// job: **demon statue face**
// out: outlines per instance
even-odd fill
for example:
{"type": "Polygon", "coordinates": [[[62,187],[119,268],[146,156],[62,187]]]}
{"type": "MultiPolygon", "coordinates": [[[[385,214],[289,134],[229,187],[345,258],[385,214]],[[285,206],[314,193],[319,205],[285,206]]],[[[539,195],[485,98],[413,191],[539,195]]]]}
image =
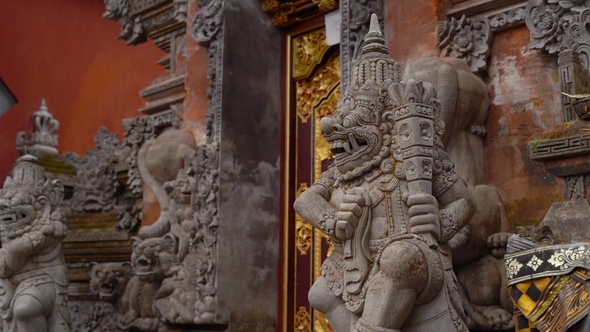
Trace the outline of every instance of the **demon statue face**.
{"type": "Polygon", "coordinates": [[[133,277],[132,266],[130,262],[116,263],[111,263],[93,264],[90,273],[91,278],[90,283],[91,290],[95,293],[99,295],[100,299],[108,301],[115,301],[124,294],[125,288],[130,279],[133,277]]]}

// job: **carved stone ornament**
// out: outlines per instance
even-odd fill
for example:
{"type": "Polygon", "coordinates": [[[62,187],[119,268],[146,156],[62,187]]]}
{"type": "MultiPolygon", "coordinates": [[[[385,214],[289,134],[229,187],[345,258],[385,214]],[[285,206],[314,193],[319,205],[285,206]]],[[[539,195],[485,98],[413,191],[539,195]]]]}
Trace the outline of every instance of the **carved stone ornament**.
{"type": "Polygon", "coordinates": [[[319,180],[297,198],[294,205],[296,212],[305,220],[331,238],[335,248],[321,266],[321,277],[317,279],[309,294],[310,303],[317,310],[326,314],[332,328],[335,332],[354,331],[360,332],[389,331],[408,331],[467,331],[461,298],[455,287],[455,278],[450,268],[450,256],[441,255],[439,250],[448,250],[446,242],[468,222],[476,210],[466,187],[455,175],[452,163],[443,149],[440,137],[443,127],[440,123],[440,109],[433,84],[416,79],[414,70],[408,69],[402,80],[398,65],[390,56],[380,29],[377,16],[373,15],[359,61],[352,68],[352,76],[348,90],[342,96],[335,114],[321,119],[321,128],[334,156],[334,165],[322,174],[319,180]],[[427,227],[415,228],[416,217],[407,213],[410,205],[432,214],[427,227]],[[443,227],[443,217],[456,223],[456,227],[443,227]],[[446,201],[440,197],[443,192],[452,193],[453,199],[446,201]],[[353,315],[359,318],[352,327],[353,315]]]}
{"type": "Polygon", "coordinates": [[[200,8],[193,21],[191,33],[192,37],[199,43],[203,45],[208,45],[222,26],[223,8],[224,0],[199,0],[198,3],[200,8]]]}
{"type": "Polygon", "coordinates": [[[473,18],[467,18],[465,15],[459,19],[451,18],[451,21],[441,22],[438,27],[439,48],[442,50],[440,56],[444,57],[449,56],[459,58],[465,60],[468,64],[473,72],[479,72],[487,69],[487,59],[489,55],[491,42],[493,37],[490,23],[487,17],[480,16],[473,18]]]}
{"type": "Polygon", "coordinates": [[[566,49],[571,49],[579,52],[582,63],[586,69],[590,64],[590,33],[587,28],[590,21],[590,0],[530,0],[526,7],[526,25],[531,32],[529,48],[534,49],[545,50],[551,54],[555,54],[566,49]]]}
{"type": "Polygon", "coordinates": [[[105,0],[105,12],[103,13],[103,17],[117,21],[121,26],[121,32],[118,38],[126,41],[130,45],[135,45],[146,41],[147,37],[139,15],[131,15],[131,0],[105,0]]]}
{"type": "Polygon", "coordinates": [[[116,210],[119,222],[116,228],[128,230],[134,229],[141,221],[141,203],[133,196],[131,192],[127,192],[124,183],[120,182],[118,178],[120,171],[129,169],[128,162],[131,147],[125,145],[125,141],[120,141],[116,133],[110,133],[105,127],[101,127],[94,138],[96,147],[88,151],[85,157],[81,157],[74,153],[65,153],[63,157],[76,171],[72,197],[66,200],[64,204],[68,214],[75,213],[89,213],[106,212],[116,210]]]}
{"type": "Polygon", "coordinates": [[[70,318],[67,302],[68,282],[68,274],[62,250],[62,240],[67,234],[63,204],[64,188],[59,181],[46,179],[43,168],[37,164],[37,157],[26,155],[18,159],[11,175],[6,180],[0,194],[0,240],[2,247],[0,251],[0,309],[3,331],[34,332],[70,332],[70,318]]]}
{"type": "Polygon", "coordinates": [[[514,8],[509,8],[508,10],[488,16],[492,30],[495,31],[504,29],[512,27],[524,23],[525,19],[525,4],[523,4],[518,7],[514,8]]]}
{"type": "Polygon", "coordinates": [[[29,141],[25,132],[18,132],[17,137],[16,146],[21,155],[28,154],[32,154],[36,156],[43,155],[56,155],[59,153],[55,147],[58,145],[58,136],[53,134],[59,129],[59,123],[48,111],[46,104],[45,99],[42,99],[39,109],[33,113],[32,119],[34,126],[34,130],[29,141]]]}

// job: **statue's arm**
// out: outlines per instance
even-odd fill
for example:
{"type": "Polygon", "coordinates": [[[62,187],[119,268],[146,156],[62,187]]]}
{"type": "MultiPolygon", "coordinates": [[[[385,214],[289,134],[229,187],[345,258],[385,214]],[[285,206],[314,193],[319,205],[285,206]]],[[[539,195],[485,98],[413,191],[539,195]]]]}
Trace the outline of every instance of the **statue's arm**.
{"type": "Polygon", "coordinates": [[[335,220],[334,218],[335,214],[338,210],[329,202],[331,194],[324,185],[314,184],[297,198],[294,203],[294,209],[301,217],[315,227],[325,232],[325,233],[333,235],[333,232],[335,220]]]}
{"type": "Polygon", "coordinates": [[[0,278],[6,278],[10,277],[21,268],[29,256],[33,255],[35,249],[34,244],[38,239],[35,238],[44,236],[36,231],[35,234],[14,239],[4,248],[0,250],[0,278]]]}
{"type": "Polygon", "coordinates": [[[457,180],[450,188],[437,197],[439,204],[439,213],[441,232],[440,242],[445,243],[449,240],[470,221],[476,210],[476,206],[469,190],[463,180],[457,180]]]}

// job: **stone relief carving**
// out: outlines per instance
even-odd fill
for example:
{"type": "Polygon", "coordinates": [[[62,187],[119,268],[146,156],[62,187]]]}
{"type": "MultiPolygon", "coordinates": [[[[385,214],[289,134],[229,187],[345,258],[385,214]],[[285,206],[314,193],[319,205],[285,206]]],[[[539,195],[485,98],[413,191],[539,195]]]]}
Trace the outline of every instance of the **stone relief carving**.
{"type": "Polygon", "coordinates": [[[582,63],[586,69],[590,64],[590,34],[586,27],[590,18],[589,1],[583,0],[566,0],[562,1],[546,0],[530,0],[526,6],[526,24],[531,33],[529,48],[534,49],[544,50],[552,54],[568,49],[576,50],[580,55],[582,63]]]}
{"type": "Polygon", "coordinates": [[[451,18],[451,21],[440,22],[438,29],[439,47],[441,50],[441,57],[451,56],[465,60],[473,72],[483,71],[487,69],[487,59],[490,53],[490,47],[493,35],[492,34],[490,23],[487,17],[481,16],[473,18],[467,18],[465,15],[460,19],[451,18]]]}
{"type": "Polygon", "coordinates": [[[490,329],[511,326],[511,308],[504,286],[505,282],[502,259],[506,238],[511,235],[505,232],[509,227],[500,197],[495,189],[487,185],[484,144],[485,130],[485,122],[488,116],[489,100],[487,87],[481,79],[471,72],[471,68],[463,60],[455,58],[426,58],[414,64],[417,79],[429,82],[436,87],[441,105],[441,118],[446,126],[441,139],[451,159],[458,161],[455,170],[458,176],[465,181],[477,206],[477,211],[466,226],[449,243],[453,253],[453,261],[459,281],[463,300],[468,316],[468,324],[470,328],[490,329]],[[476,282],[481,279],[469,275],[485,275],[490,283],[484,287],[476,282]]]}
{"type": "Polygon", "coordinates": [[[371,13],[375,13],[381,22],[383,18],[383,0],[341,0],[340,5],[342,18],[340,50],[341,60],[341,91],[346,92],[351,78],[352,63],[359,59],[364,40],[364,37],[368,30],[371,13]]]}
{"type": "Polygon", "coordinates": [[[70,317],[67,303],[68,281],[68,274],[62,250],[62,240],[67,234],[63,204],[64,189],[59,181],[46,179],[43,168],[37,164],[37,157],[26,155],[19,158],[11,174],[6,180],[0,194],[0,241],[2,245],[0,252],[0,286],[2,290],[0,297],[0,315],[4,331],[50,331],[61,332],[70,330],[70,317]]]}
{"type": "Polygon", "coordinates": [[[45,99],[42,99],[39,109],[33,113],[32,119],[34,126],[34,130],[29,141],[25,132],[20,132],[17,134],[16,147],[21,155],[30,154],[37,156],[42,155],[56,155],[59,153],[55,147],[58,145],[58,136],[53,134],[59,129],[59,123],[48,111],[45,99]]]}
{"type": "Polygon", "coordinates": [[[524,23],[525,17],[525,4],[515,8],[509,8],[507,11],[488,16],[492,30],[500,30],[518,25],[524,23]]]}
{"type": "Polygon", "coordinates": [[[146,41],[147,39],[144,28],[140,20],[140,15],[131,15],[130,0],[105,0],[105,12],[103,13],[103,17],[117,21],[121,26],[121,32],[118,38],[126,41],[130,45],[135,45],[146,41]]]}
{"type": "Polygon", "coordinates": [[[117,134],[111,133],[105,128],[101,127],[94,139],[96,147],[88,151],[85,157],[81,157],[74,153],[64,153],[63,158],[77,170],[72,197],[64,201],[67,213],[82,213],[105,212],[113,210],[117,211],[119,223],[116,228],[128,230],[134,229],[141,222],[141,205],[118,179],[119,171],[128,167],[128,161],[131,148],[125,145],[125,141],[120,141],[117,134]]]}
{"type": "Polygon", "coordinates": [[[200,44],[208,45],[215,37],[221,28],[222,27],[223,9],[224,0],[198,0],[199,7],[201,8],[197,13],[193,21],[191,33],[192,37],[200,44]]]}
{"type": "Polygon", "coordinates": [[[334,331],[351,331],[353,313],[361,318],[354,325],[354,331],[422,331],[430,329],[449,331],[467,331],[463,315],[461,299],[456,286],[448,249],[446,242],[469,221],[475,210],[468,188],[456,176],[453,163],[444,151],[440,137],[443,129],[434,86],[416,79],[412,70],[407,70],[401,82],[398,63],[391,59],[379,27],[377,16],[373,16],[360,61],[354,65],[349,90],[341,99],[336,115],[323,118],[320,124],[335,157],[335,163],[306,191],[297,198],[294,208],[303,218],[332,238],[335,249],[322,265],[322,275],[314,284],[309,294],[310,303],[318,310],[325,313],[334,331]],[[418,135],[433,145],[402,150],[402,143],[413,136],[418,135]],[[431,193],[413,189],[412,181],[419,172],[426,177],[422,180],[431,184],[431,193]],[[406,117],[408,111],[416,110],[411,117],[417,126],[394,126],[394,117],[406,117]],[[432,124],[420,120],[422,111],[434,118],[432,124]],[[411,157],[421,156],[419,166],[413,165],[411,157]],[[432,175],[431,183],[425,179],[432,175]]]}
{"type": "Polygon", "coordinates": [[[72,331],[87,332],[91,331],[94,332],[117,332],[121,331],[116,325],[116,318],[112,304],[108,303],[102,303],[78,301],[72,301],[70,304],[70,311],[72,315],[72,331]]]}

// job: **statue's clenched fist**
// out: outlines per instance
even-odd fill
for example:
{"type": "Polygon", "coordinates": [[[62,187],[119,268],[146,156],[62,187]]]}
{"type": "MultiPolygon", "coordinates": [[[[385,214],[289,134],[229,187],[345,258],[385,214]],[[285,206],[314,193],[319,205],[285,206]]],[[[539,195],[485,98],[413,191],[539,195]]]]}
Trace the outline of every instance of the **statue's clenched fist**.
{"type": "Polygon", "coordinates": [[[334,229],[334,233],[337,238],[342,241],[352,238],[354,230],[357,226],[362,214],[363,207],[369,204],[367,191],[359,187],[350,189],[343,197],[339,207],[339,211],[335,214],[336,224],[334,229]]]}
{"type": "Polygon", "coordinates": [[[430,233],[435,239],[440,240],[441,232],[439,216],[439,208],[437,199],[433,196],[429,194],[415,194],[407,196],[407,204],[409,207],[408,213],[410,218],[410,232],[416,234],[425,234],[430,233]]]}

